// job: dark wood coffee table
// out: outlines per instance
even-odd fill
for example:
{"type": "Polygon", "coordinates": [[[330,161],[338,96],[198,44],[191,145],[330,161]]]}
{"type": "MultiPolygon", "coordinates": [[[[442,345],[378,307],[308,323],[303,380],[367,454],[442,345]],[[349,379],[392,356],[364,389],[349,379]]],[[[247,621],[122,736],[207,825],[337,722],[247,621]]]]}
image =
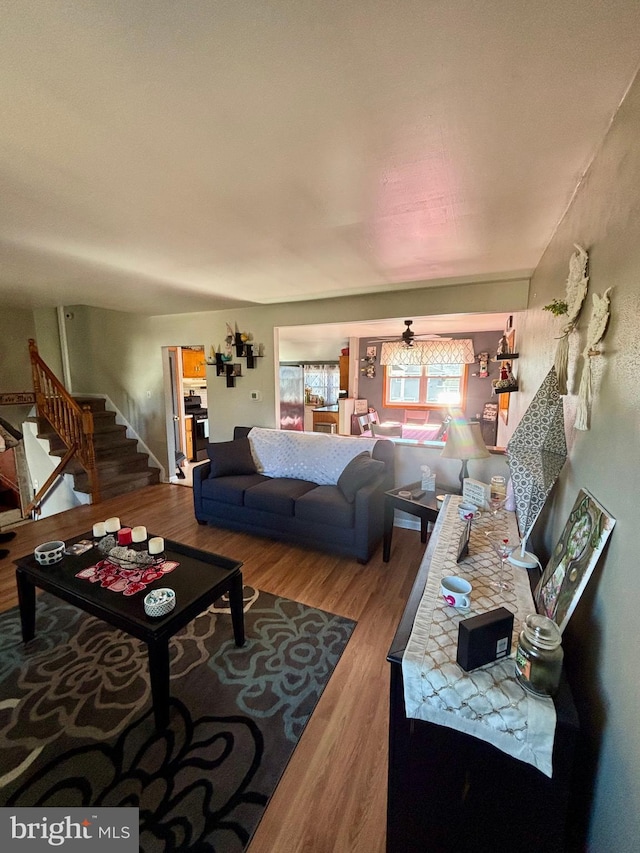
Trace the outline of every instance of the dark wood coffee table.
{"type": "MultiPolygon", "coordinates": [[[[224,594],[228,593],[235,641],[237,646],[244,646],[243,586],[241,568],[243,563],[219,555],[195,549],[171,540],[165,540],[166,560],[176,560],[180,566],[132,596],[126,596],[75,576],[81,570],[96,564],[104,556],[95,546],[81,555],[65,555],[61,561],[51,566],[40,566],[31,554],[15,560],[17,585],[23,641],[27,642],[35,637],[36,587],[47,591],[71,604],[136,637],[147,644],[152,698],[156,725],[159,729],[168,727],[170,690],[169,681],[169,639],[224,594]],[[151,617],[145,613],[143,601],[148,591],[169,586],[176,593],[176,607],[165,616],[151,617]]],[[[66,542],[67,547],[81,539],[92,539],[91,533],[86,533],[66,542]]]]}
{"type": "Polygon", "coordinates": [[[437,487],[435,491],[427,491],[420,498],[412,499],[399,496],[399,491],[412,491],[420,488],[420,482],[411,483],[385,492],[384,507],[383,562],[388,562],[390,558],[392,535],[395,509],[401,510],[405,512],[419,517],[421,522],[421,542],[425,543],[427,540],[428,524],[437,521],[439,510],[436,499],[436,494],[448,494],[447,490],[437,487]]]}

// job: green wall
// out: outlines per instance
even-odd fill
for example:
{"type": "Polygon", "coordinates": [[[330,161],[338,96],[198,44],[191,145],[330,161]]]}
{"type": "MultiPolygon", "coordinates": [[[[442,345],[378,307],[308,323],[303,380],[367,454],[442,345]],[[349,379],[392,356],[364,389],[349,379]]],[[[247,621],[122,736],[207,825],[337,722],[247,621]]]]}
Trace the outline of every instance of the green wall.
{"type": "MultiPolygon", "coordinates": [[[[33,386],[28,347],[28,338],[35,338],[35,322],[33,312],[29,310],[9,309],[0,310],[0,393],[33,391],[33,386]]],[[[29,413],[31,406],[15,406],[1,405],[0,416],[18,430],[22,429],[22,423],[29,413]]]]}
{"type": "Polygon", "coordinates": [[[189,313],[179,315],[146,317],[78,306],[67,306],[73,318],[65,320],[73,393],[104,393],[110,397],[162,463],[167,460],[165,408],[163,386],[162,347],[203,343],[208,354],[212,345],[217,348],[224,340],[227,322],[253,334],[253,340],[264,344],[265,354],[253,371],[246,370],[233,389],[227,388],[224,379],[216,377],[214,367],[208,370],[208,405],[212,440],[227,440],[236,424],[275,426],[277,362],[274,358],[274,330],[280,326],[437,314],[460,313],[460,305],[469,313],[517,312],[527,306],[528,280],[386,292],[374,295],[261,306],[232,311],[189,313]],[[259,402],[251,401],[250,391],[259,391],[262,398],[259,402]]]}
{"type": "Polygon", "coordinates": [[[577,333],[571,336],[569,394],[564,403],[570,453],[550,506],[538,551],[549,553],[560,534],[579,489],[586,488],[618,520],[608,546],[567,629],[563,641],[570,678],[577,700],[586,739],[577,776],[584,802],[592,806],[587,847],[595,853],[637,851],[640,834],[640,683],[635,660],[640,596],[640,568],[638,558],[638,484],[640,480],[640,395],[637,388],[640,371],[640,337],[637,326],[640,306],[640,80],[636,80],[532,279],[529,311],[519,318],[519,394],[512,395],[521,415],[552,364],[561,321],[541,309],[555,297],[564,298],[569,259],[577,242],[589,251],[590,282],[577,333]],[[573,430],[586,329],[591,313],[591,292],[602,293],[611,286],[611,318],[604,342],[604,356],[592,358],[594,395],[590,431],[573,430]]]}

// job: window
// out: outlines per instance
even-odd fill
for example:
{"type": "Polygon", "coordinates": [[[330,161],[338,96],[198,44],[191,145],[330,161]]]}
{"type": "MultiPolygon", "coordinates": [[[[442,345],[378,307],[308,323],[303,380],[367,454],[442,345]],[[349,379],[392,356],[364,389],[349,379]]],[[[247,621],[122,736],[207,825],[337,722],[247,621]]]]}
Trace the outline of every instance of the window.
{"type": "Polygon", "coordinates": [[[387,365],[385,369],[385,390],[384,405],[387,407],[411,405],[432,408],[446,408],[450,406],[463,407],[466,388],[466,363],[435,363],[420,365],[387,365]]]}
{"type": "Polygon", "coordinates": [[[305,390],[308,389],[308,393],[323,400],[326,405],[333,405],[337,403],[339,395],[340,381],[339,366],[336,364],[304,364],[304,370],[303,379],[305,390]]]}

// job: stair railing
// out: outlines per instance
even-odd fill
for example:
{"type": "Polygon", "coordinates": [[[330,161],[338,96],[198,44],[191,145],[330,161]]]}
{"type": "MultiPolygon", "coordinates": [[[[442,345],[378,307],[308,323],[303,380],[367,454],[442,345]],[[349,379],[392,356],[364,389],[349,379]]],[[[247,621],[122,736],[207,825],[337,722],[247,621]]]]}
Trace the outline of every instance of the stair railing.
{"type": "Polygon", "coordinates": [[[39,509],[42,499],[63,471],[69,460],[75,456],[89,476],[92,503],[99,503],[100,494],[94,442],[94,426],[93,415],[88,404],[81,406],[75,401],[39,355],[36,343],[33,339],[29,339],[29,349],[37,414],[48,421],[67,448],[66,453],[59,464],[25,509],[25,516],[35,510],[39,515],[39,509]]]}

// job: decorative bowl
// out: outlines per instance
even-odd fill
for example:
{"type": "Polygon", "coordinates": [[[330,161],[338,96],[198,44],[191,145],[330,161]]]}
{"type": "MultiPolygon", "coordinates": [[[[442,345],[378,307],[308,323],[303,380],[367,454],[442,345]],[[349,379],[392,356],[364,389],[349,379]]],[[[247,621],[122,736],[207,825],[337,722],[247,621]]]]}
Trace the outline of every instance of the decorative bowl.
{"type": "Polygon", "coordinates": [[[144,606],[145,612],[148,616],[157,617],[166,615],[175,608],[176,598],[174,590],[167,588],[161,588],[152,591],[145,596],[144,601],[144,606]]]}
{"type": "Polygon", "coordinates": [[[55,540],[44,543],[36,547],[34,554],[37,561],[40,565],[51,565],[60,561],[63,556],[65,548],[65,542],[60,540],[55,540]]]}

